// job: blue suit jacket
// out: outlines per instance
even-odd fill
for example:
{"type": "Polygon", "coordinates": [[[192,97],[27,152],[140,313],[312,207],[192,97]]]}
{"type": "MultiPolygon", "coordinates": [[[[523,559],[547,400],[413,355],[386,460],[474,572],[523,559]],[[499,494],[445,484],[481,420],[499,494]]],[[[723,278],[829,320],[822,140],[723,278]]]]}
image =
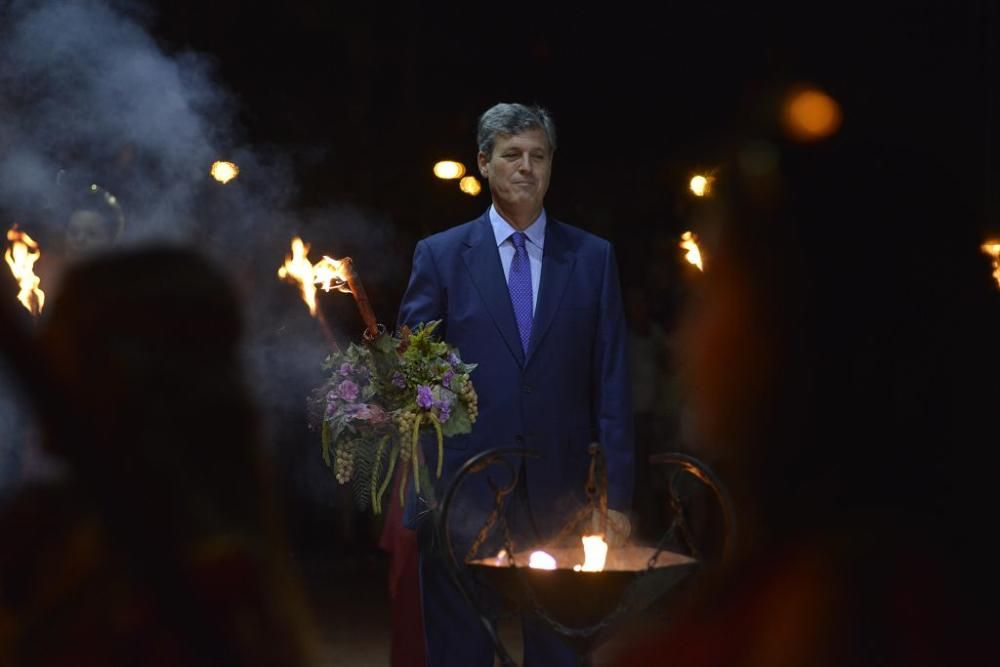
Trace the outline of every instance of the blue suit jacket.
{"type": "MultiPolygon", "coordinates": [[[[477,219],[429,237],[416,244],[410,281],[401,305],[398,324],[411,326],[441,318],[441,335],[459,350],[463,361],[479,364],[471,376],[479,396],[479,416],[470,434],[446,439],[444,472],[438,494],[462,463],[479,452],[492,447],[525,447],[537,450],[543,458],[526,460],[527,496],[539,530],[550,537],[585,499],[589,443],[596,440],[602,444],[608,467],[608,498],[610,507],[625,510],[630,507],[633,483],[633,435],[626,332],[617,266],[612,245],[608,241],[550,218],[546,226],[541,280],[528,352],[523,352],[503,270],[488,213],[477,219]]],[[[478,493],[489,494],[484,484],[478,493]]]]}

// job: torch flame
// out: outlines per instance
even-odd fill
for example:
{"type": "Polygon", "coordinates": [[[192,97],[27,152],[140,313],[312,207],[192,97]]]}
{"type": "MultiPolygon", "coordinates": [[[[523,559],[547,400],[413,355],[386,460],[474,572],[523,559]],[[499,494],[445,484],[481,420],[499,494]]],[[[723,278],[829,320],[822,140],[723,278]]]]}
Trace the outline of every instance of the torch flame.
{"type": "Polygon", "coordinates": [[[529,561],[529,567],[536,569],[553,570],[557,569],[557,565],[555,559],[549,554],[543,551],[535,551],[530,554],[529,561]]]}
{"type": "Polygon", "coordinates": [[[20,302],[32,315],[36,316],[43,310],[45,299],[45,293],[39,288],[40,278],[34,274],[33,267],[41,255],[38,244],[28,234],[18,231],[16,225],[7,232],[7,239],[11,244],[5,252],[5,259],[19,285],[20,289],[17,297],[20,302]]]}
{"type": "Polygon", "coordinates": [[[349,258],[338,260],[325,256],[314,265],[315,277],[315,284],[319,286],[325,291],[336,290],[343,293],[352,293],[348,280],[349,258]]]}
{"type": "Polygon", "coordinates": [[[309,246],[298,237],[294,237],[291,242],[292,255],[286,258],[285,263],[278,269],[278,276],[283,279],[298,284],[302,293],[302,297],[309,309],[311,315],[316,315],[316,306],[314,278],[313,268],[307,257],[309,246]]]}
{"type": "Polygon", "coordinates": [[[688,262],[697,267],[700,271],[704,271],[701,253],[697,238],[691,231],[687,231],[682,234],[679,247],[686,250],[685,258],[688,262]]]}
{"type": "Polygon", "coordinates": [[[336,260],[325,256],[314,265],[308,259],[309,245],[303,242],[300,237],[294,237],[291,242],[292,253],[278,270],[278,277],[299,285],[303,299],[308,307],[311,315],[316,316],[317,312],[316,297],[316,286],[321,287],[325,292],[334,289],[347,293],[351,291],[347,281],[348,259],[336,260]]]}
{"type": "Polygon", "coordinates": [[[988,241],[981,246],[982,251],[992,257],[993,261],[993,271],[992,275],[1000,288],[1000,241],[988,241]]]}

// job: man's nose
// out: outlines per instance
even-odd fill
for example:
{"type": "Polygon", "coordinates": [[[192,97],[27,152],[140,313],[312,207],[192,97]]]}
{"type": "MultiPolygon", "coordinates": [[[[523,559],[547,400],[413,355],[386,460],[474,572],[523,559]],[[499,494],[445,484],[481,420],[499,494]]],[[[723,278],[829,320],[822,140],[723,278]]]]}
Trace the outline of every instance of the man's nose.
{"type": "Polygon", "coordinates": [[[530,157],[527,153],[522,155],[521,159],[519,161],[518,167],[519,171],[526,172],[531,172],[532,168],[530,157]]]}

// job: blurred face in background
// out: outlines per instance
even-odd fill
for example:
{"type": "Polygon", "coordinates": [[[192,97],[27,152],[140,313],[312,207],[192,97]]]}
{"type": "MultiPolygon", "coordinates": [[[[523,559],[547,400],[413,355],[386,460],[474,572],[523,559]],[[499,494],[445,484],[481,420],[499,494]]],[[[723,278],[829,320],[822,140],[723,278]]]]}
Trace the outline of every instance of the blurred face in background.
{"type": "Polygon", "coordinates": [[[73,258],[85,257],[110,246],[114,239],[111,226],[100,213],[82,208],[72,213],[68,222],[65,235],[65,246],[67,254],[73,258]]]}

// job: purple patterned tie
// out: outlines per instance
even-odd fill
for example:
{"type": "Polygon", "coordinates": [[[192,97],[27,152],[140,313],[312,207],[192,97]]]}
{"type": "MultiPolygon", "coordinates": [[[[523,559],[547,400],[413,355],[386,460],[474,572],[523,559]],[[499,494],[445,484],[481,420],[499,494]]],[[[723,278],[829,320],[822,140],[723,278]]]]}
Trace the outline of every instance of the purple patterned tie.
{"type": "Polygon", "coordinates": [[[527,238],[523,232],[516,232],[510,237],[516,250],[509,269],[508,286],[524,352],[527,353],[531,332],[533,313],[533,296],[531,268],[525,244],[527,238]]]}

